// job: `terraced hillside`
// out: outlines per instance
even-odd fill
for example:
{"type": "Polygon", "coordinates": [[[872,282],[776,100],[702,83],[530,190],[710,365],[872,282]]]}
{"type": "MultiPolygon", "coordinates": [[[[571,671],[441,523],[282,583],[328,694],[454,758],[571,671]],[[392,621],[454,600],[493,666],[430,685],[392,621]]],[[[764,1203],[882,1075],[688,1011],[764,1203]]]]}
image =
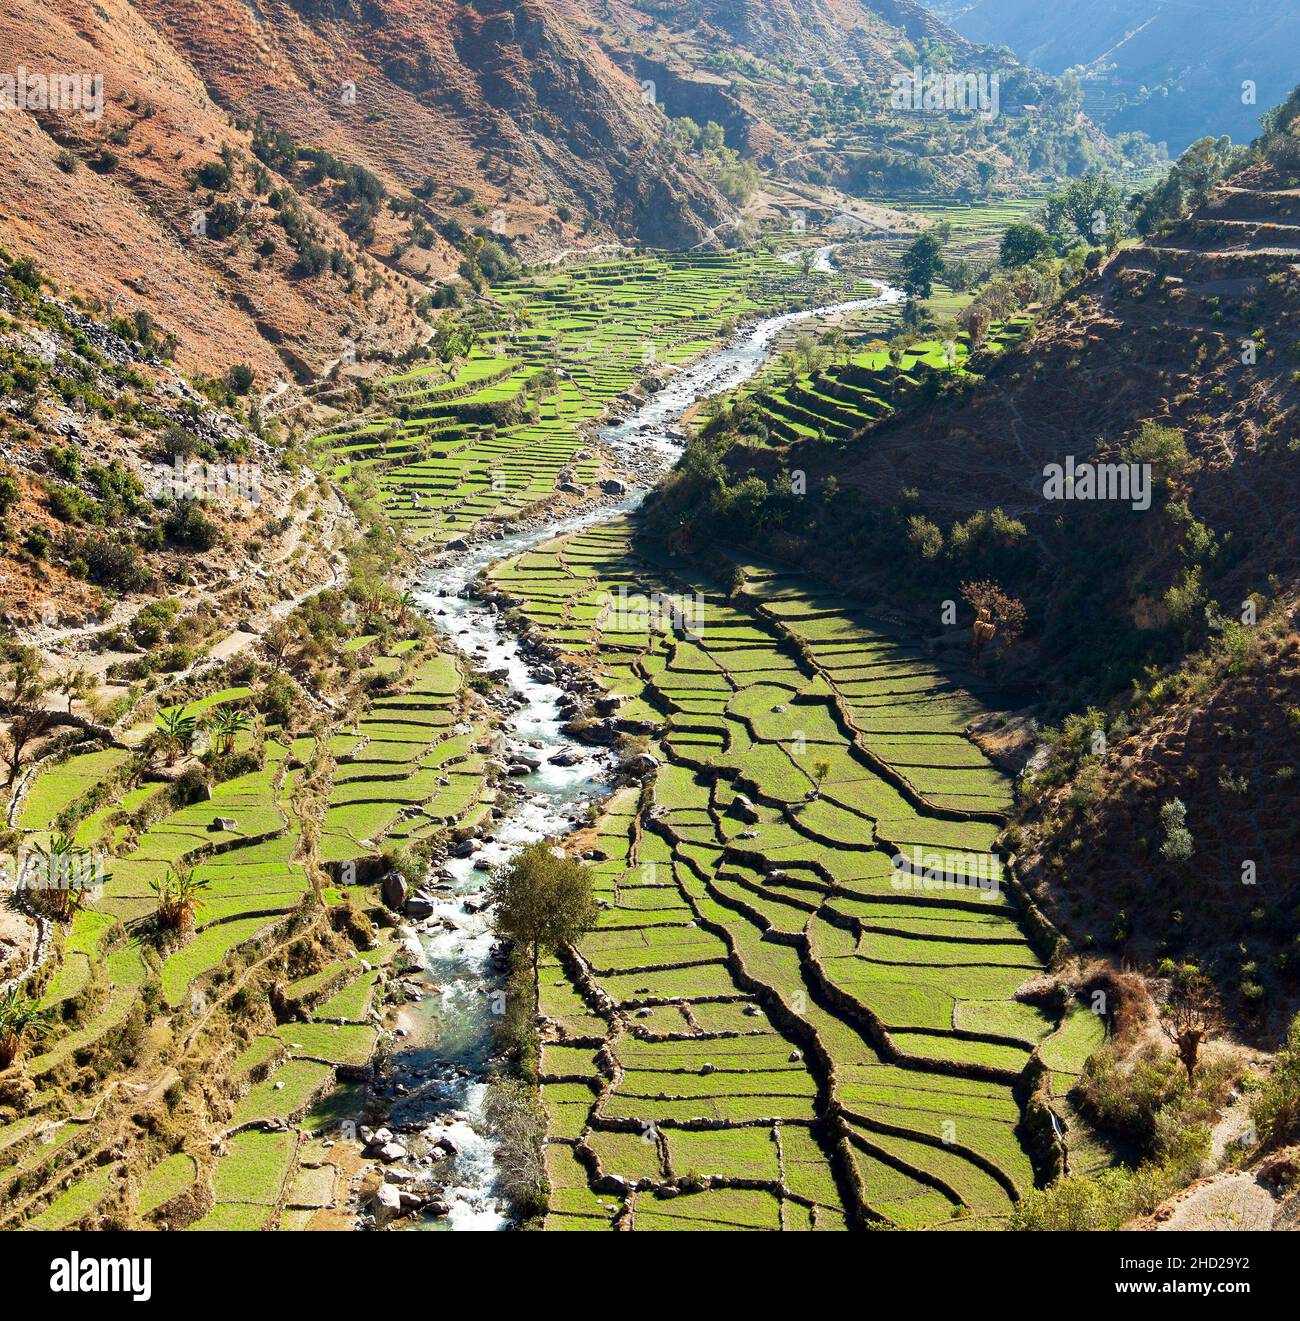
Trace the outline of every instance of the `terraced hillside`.
{"type": "Polygon", "coordinates": [[[740,427],[716,438],[727,489],[720,494],[699,483],[681,489],[671,518],[703,537],[744,487],[750,526],[730,525],[726,534],[767,544],[779,535],[783,554],[846,590],[889,602],[932,631],[936,602],[958,598],[962,583],[987,578],[1024,603],[1035,643],[1026,680],[1046,675],[1055,690],[1083,703],[1126,689],[1146,664],[1160,664],[1207,639],[1203,605],[1217,601],[1234,614],[1253,592],[1268,600],[1296,577],[1294,472],[1288,449],[1298,385],[1291,345],[1300,322],[1295,239],[1297,121],[1292,119],[1260,144],[1246,165],[1185,216],[1162,223],[1145,242],[1123,245],[1039,318],[1033,338],[990,360],[982,386],[937,390],[931,404],[872,424],[848,450],[785,433],[764,453],[740,427]],[[1154,476],[1150,502],[1057,498],[1048,476],[1070,464],[1146,463],[1154,476]],[[787,470],[803,472],[809,497],[790,510],[787,470]],[[1001,518],[1008,534],[973,546],[969,531],[1001,518]],[[1198,598],[1190,621],[1178,612],[1185,588],[1198,598]]]}
{"type": "Polygon", "coordinates": [[[394,522],[429,550],[456,540],[485,521],[510,524],[559,493],[582,495],[599,473],[583,432],[623,394],[702,353],[737,324],[804,300],[851,296],[862,287],[853,276],[805,275],[766,251],[738,253],[647,256],[598,263],[510,284],[497,292],[511,321],[509,330],[492,331],[450,370],[427,365],[388,379],[387,414],[321,437],[336,462],[336,480],[368,478],[376,485],[394,522]]]}
{"type": "Polygon", "coordinates": [[[821,595],[806,581],[754,564],[737,564],[733,590],[637,552],[630,524],[618,521],[515,558],[491,572],[490,588],[513,601],[538,648],[592,667],[618,704],[617,728],[649,731],[645,782],[616,795],[596,827],[595,881],[603,914],[594,932],[541,972],[542,1095],[549,1122],[550,1228],[839,1228],[876,1221],[907,1227],[997,1224],[1056,1159],[1045,1105],[1096,1044],[1101,1026],[1033,990],[1055,936],[1017,892],[994,846],[1011,786],[962,732],[980,701],[950,675],[873,626],[851,602],[821,595]]]}
{"type": "MultiPolygon", "coordinates": [[[[376,578],[393,565],[357,542],[326,594],[291,601],[257,632],[216,633],[195,648],[194,666],[124,693],[106,725],[76,726],[40,745],[6,807],[14,852],[69,850],[105,861],[103,885],[47,921],[26,987],[50,1022],[0,1088],[0,1182],[9,1223],[54,1227],[81,1223],[259,1228],[345,1223],[357,1147],[317,1141],[326,1127],[359,1115],[367,1095],[360,1084],[380,1050],[403,948],[385,928],[373,866],[382,854],[438,856],[500,815],[491,706],[467,688],[464,669],[430,644],[430,628],[376,578]],[[170,935],[159,922],[160,891],[183,877],[196,888],[194,920],[170,935]]],[[[865,291],[855,275],[805,274],[767,250],[691,257],[637,257],[537,276],[504,289],[477,342],[447,367],[425,366],[393,376],[378,415],[330,435],[323,444],[340,487],[350,495],[379,490],[398,533],[434,554],[459,538],[524,520],[543,503],[586,494],[609,469],[588,450],[585,430],[625,393],[632,397],[758,315],[865,291]]]]}
{"type": "MultiPolygon", "coordinates": [[[[119,745],[50,758],[37,768],[9,809],[24,853],[58,847],[61,835],[106,861],[103,880],[52,939],[39,1002],[53,1024],[25,1064],[26,1102],[19,1116],[0,1126],[0,1180],[7,1222],[57,1229],[91,1218],[144,1228],[164,1219],[199,1229],[305,1228],[317,1215],[329,1217],[347,1200],[347,1148],[319,1141],[321,1132],[359,1114],[364,1076],[380,1041],[378,1007],[401,943],[369,923],[376,894],[348,883],[384,849],[410,844],[434,832],[473,828],[492,806],[484,717],[467,709],[460,666],[415,636],[382,647],[364,633],[347,645],[359,675],[378,690],[360,717],[292,730],[258,719],[236,735],[228,754],[254,768],[213,784],[209,795],[178,807],[176,787],[150,772],[143,746],[149,723],[127,729],[119,745]],[[192,930],[170,941],[157,928],[158,886],[182,872],[202,889],[192,930]]],[[[218,689],[174,709],[196,720],[230,708],[253,713],[251,689],[218,689]]]]}
{"type": "MultiPolygon", "coordinates": [[[[921,340],[892,356],[887,348],[867,348],[849,338],[840,360],[806,373],[775,365],[762,374],[739,398],[752,402],[756,415],[771,436],[784,443],[811,440],[848,441],[872,426],[923,401],[944,378],[969,376],[970,334],[961,330],[951,341],[921,340]]],[[[1032,324],[1032,307],[1026,313],[992,325],[977,350],[985,364],[1023,339],[1032,324]]]]}

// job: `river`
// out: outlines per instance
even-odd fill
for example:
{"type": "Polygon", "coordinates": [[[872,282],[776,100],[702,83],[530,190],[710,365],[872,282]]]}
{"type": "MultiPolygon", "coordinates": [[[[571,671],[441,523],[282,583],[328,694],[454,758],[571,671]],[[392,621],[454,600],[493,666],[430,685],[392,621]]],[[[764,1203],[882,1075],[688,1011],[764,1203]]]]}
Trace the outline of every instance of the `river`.
{"type": "MultiPolygon", "coordinates": [[[[472,584],[484,568],[559,535],[573,532],[634,509],[646,495],[643,489],[614,505],[472,546],[446,565],[427,571],[415,597],[448,641],[479,670],[506,672],[505,687],[518,701],[500,729],[505,748],[543,761],[539,769],[518,782],[521,794],[472,856],[447,862],[448,881],[428,929],[420,934],[427,994],[405,1013],[417,1045],[401,1049],[393,1059],[394,1077],[410,1089],[391,1109],[395,1123],[420,1122],[432,1136],[445,1136],[456,1151],[446,1176],[449,1215],[421,1222],[422,1229],[501,1230],[510,1224],[510,1211],[496,1192],[493,1142],[484,1132],[483,1113],[492,1048],[492,992],[499,987],[489,915],[478,909],[487,868],[506,861],[524,844],[572,831],[589,805],[613,789],[611,755],[574,741],[561,731],[560,688],[535,676],[495,609],[470,595],[472,584]],[[549,760],[562,751],[575,759],[572,766],[556,766],[549,760]]],[[[782,329],[803,320],[893,305],[903,300],[902,292],[880,282],[879,295],[770,317],[738,332],[729,344],[681,371],[630,417],[600,430],[601,439],[617,454],[657,455],[666,470],[679,456],[685,437],[680,423],[687,410],[711,395],[737,388],[760,371],[782,329]]],[[[830,269],[830,247],[818,250],[816,269],[830,269]]]]}

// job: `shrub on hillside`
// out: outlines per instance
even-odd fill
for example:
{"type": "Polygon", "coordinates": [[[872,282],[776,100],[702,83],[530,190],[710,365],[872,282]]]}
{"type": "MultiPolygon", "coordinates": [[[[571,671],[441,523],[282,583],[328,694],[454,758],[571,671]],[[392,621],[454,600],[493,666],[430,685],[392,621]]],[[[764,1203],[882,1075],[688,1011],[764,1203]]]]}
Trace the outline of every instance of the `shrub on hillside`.
{"type": "Polygon", "coordinates": [[[1300,1141],[1300,1015],[1291,1024],[1285,1045],[1274,1058],[1272,1070],[1252,1103],[1251,1116],[1261,1146],[1266,1149],[1300,1141]]]}
{"type": "Polygon", "coordinates": [[[1135,1217],[1150,1213],[1157,1205],[1198,1177],[1211,1153],[1211,1134],[1205,1125],[1176,1126],[1165,1135],[1168,1144],[1159,1157],[1133,1169],[1116,1168],[1095,1176],[1069,1176],[1044,1189],[1030,1191],[1017,1205],[1010,1223],[1012,1230],[1053,1231],[1092,1230],[1116,1230],[1135,1217]]]}
{"type": "Polygon", "coordinates": [[[1186,807],[1180,799],[1174,798],[1160,808],[1160,820],[1165,833],[1165,838],[1160,847],[1161,856],[1168,861],[1178,864],[1187,862],[1193,854],[1193,838],[1185,825],[1186,815],[1186,807]]]}
{"type": "Polygon", "coordinates": [[[218,540],[218,530],[195,501],[183,500],[176,503],[165,520],[164,529],[166,537],[176,544],[200,551],[211,549],[218,540]]]}
{"type": "Polygon", "coordinates": [[[136,548],[112,535],[96,534],[83,539],[79,547],[79,557],[86,565],[88,580],[95,584],[126,592],[142,590],[149,583],[149,575],[142,563],[136,548]]]}

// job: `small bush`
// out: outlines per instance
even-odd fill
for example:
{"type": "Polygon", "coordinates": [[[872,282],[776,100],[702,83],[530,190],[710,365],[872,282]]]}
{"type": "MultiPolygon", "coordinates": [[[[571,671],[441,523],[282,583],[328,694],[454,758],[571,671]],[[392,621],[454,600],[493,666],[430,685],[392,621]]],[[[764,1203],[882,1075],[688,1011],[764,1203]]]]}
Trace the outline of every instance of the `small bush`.
{"type": "Polygon", "coordinates": [[[1180,799],[1174,798],[1163,805],[1160,811],[1161,824],[1167,834],[1160,848],[1161,856],[1168,861],[1178,864],[1186,863],[1193,854],[1193,838],[1185,826],[1186,808],[1180,799]]]}
{"type": "Polygon", "coordinates": [[[149,582],[149,576],[141,562],[138,551],[132,545],[104,533],[86,538],[81,544],[80,557],[86,564],[88,580],[96,584],[128,592],[142,590],[149,582]]]}
{"type": "Polygon", "coordinates": [[[1285,1046],[1275,1055],[1272,1071],[1254,1099],[1251,1108],[1252,1119],[1262,1147],[1266,1149],[1300,1141],[1300,1015],[1291,1024],[1285,1046]]]}

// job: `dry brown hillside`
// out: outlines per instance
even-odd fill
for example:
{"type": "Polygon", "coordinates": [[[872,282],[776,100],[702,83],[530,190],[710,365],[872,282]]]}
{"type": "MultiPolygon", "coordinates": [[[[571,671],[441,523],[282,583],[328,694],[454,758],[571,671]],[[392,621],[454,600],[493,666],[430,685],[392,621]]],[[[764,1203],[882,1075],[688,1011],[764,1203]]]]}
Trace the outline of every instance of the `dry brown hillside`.
{"type": "Polygon", "coordinates": [[[650,80],[668,115],[721,124],[730,146],[744,149],[765,168],[790,181],[835,185],[857,196],[929,193],[947,195],[1023,189],[1029,175],[1079,173],[1090,163],[1118,164],[1121,154],[1051,77],[1021,66],[1009,53],[974,45],[912,0],[555,0],[555,7],[636,78],[650,80]],[[939,116],[896,110],[890,104],[896,78],[920,66],[997,74],[999,109],[991,118],[968,114],[939,116]]]}
{"type": "Polygon", "coordinates": [[[1251,630],[1214,644],[1209,655],[1155,685],[1109,729],[1103,744],[1074,763],[1062,783],[1040,795],[1028,794],[1020,850],[1021,872],[1041,906],[1077,945],[1150,969],[1162,959],[1193,959],[1212,972],[1228,1007],[1264,1040],[1280,1037],[1300,995],[1300,819],[1296,811],[1300,750],[1300,637],[1292,604],[1251,630]],[[1162,814],[1173,801],[1183,806],[1187,854],[1169,843],[1172,827],[1162,814]]]}
{"type": "Polygon", "coordinates": [[[349,337],[380,351],[401,352],[427,333],[415,308],[430,283],[456,273],[467,233],[476,229],[517,242],[520,256],[538,258],[616,238],[675,245],[697,241],[730,207],[663,138],[662,119],[642,103],[641,88],[542,5],[466,6],[447,0],[384,0],[370,5],[106,0],[17,0],[0,27],[0,70],[103,75],[103,116],[41,108],[0,115],[0,172],[23,183],[0,198],[0,239],[15,256],[32,256],[64,288],[98,300],[112,312],[144,311],[177,336],[180,364],[212,374],[246,361],[264,376],[319,373],[349,337]],[[342,179],[285,155],[284,146],[321,152],[377,181],[385,197],[362,214],[342,179]],[[331,270],[303,271],[301,249],[308,240],[333,256],[331,270]],[[280,136],[273,151],[260,150],[251,130],[260,121],[280,136]],[[207,233],[195,234],[196,212],[212,220],[213,206],[230,207],[207,233]],[[224,155],[230,173],[213,188],[208,175],[224,155]]]}

